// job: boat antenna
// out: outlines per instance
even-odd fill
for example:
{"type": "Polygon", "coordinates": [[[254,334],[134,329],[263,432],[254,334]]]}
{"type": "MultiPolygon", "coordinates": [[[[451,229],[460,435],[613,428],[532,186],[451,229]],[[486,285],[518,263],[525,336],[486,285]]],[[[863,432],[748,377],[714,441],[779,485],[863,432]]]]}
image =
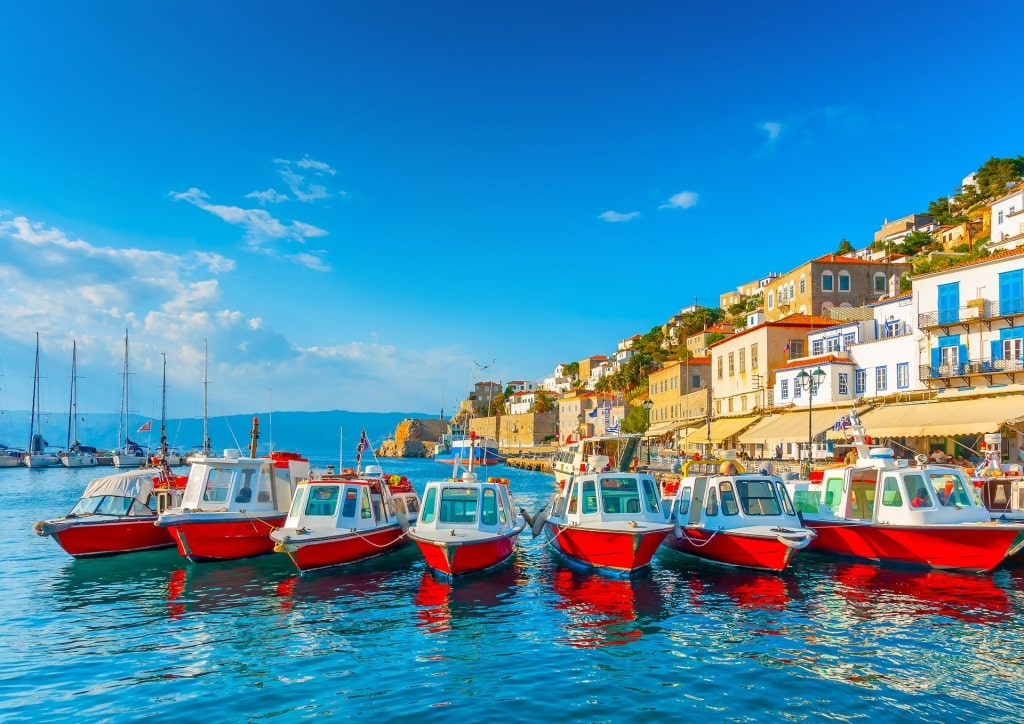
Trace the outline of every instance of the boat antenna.
{"type": "Polygon", "coordinates": [[[73,340],[73,348],[71,374],[71,386],[69,404],[69,412],[67,442],[67,449],[69,452],[72,448],[72,431],[74,426],[75,434],[75,438],[74,442],[77,443],[77,419],[76,388],[76,340],[73,340]]]}
{"type": "Polygon", "coordinates": [[[203,451],[204,455],[209,455],[211,450],[211,441],[209,437],[208,428],[208,359],[207,340],[204,339],[204,369],[203,392],[203,451]]]}
{"type": "Polygon", "coordinates": [[[252,422],[251,438],[249,451],[250,453],[250,458],[256,458],[257,447],[259,436],[259,424],[258,417],[254,415],[252,422]]]}
{"type": "Polygon", "coordinates": [[[269,451],[273,452],[274,448],[273,439],[273,428],[272,424],[273,416],[272,388],[268,388],[268,398],[269,410],[268,414],[269,420],[269,451]]]}
{"type": "Polygon", "coordinates": [[[161,353],[163,362],[162,389],[162,405],[161,414],[160,437],[160,451],[162,460],[167,460],[166,416],[166,353],[161,353]]]}

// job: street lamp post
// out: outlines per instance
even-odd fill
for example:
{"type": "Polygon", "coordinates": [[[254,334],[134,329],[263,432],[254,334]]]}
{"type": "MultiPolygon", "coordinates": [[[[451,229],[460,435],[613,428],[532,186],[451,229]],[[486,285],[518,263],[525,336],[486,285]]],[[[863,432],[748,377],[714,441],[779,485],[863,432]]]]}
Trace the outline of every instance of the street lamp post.
{"type": "Polygon", "coordinates": [[[816,390],[820,388],[821,381],[825,377],[826,373],[819,367],[811,373],[803,370],[795,376],[802,390],[808,391],[808,441],[806,467],[806,474],[809,479],[812,464],[813,434],[812,414],[813,408],[813,395],[816,390]]]}
{"type": "MultiPolygon", "coordinates": [[[[642,404],[645,411],[646,423],[645,433],[651,426],[650,416],[650,412],[653,406],[652,400],[648,398],[642,404]]],[[[647,464],[650,465],[650,460],[651,456],[650,451],[650,442],[648,438],[647,449],[647,464]]]]}

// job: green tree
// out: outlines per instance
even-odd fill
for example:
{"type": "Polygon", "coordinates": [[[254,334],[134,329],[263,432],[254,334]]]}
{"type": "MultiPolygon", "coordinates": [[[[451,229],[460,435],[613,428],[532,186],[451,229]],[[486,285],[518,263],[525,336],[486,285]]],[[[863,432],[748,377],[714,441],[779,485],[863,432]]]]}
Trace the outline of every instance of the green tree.
{"type": "Polygon", "coordinates": [[[556,398],[553,393],[546,390],[540,390],[536,392],[531,410],[534,413],[548,413],[555,411],[556,402],[556,398]]]}
{"type": "Polygon", "coordinates": [[[628,434],[639,434],[645,432],[649,426],[649,412],[641,405],[631,405],[625,418],[621,424],[621,431],[628,434]]]}
{"type": "Polygon", "coordinates": [[[835,254],[843,255],[855,251],[855,250],[851,242],[844,237],[840,242],[835,254]]]}
{"type": "Polygon", "coordinates": [[[1024,156],[1019,155],[1015,158],[1001,158],[992,157],[981,166],[976,173],[978,189],[985,198],[993,198],[1001,196],[1006,192],[1006,183],[1017,181],[1024,173],[1024,156]]]}

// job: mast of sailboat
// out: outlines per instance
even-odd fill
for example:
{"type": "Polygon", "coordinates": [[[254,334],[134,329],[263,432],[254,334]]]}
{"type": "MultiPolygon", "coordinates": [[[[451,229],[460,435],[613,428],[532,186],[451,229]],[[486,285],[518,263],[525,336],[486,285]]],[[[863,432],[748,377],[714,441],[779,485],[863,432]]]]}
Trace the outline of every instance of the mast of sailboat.
{"type": "Polygon", "coordinates": [[[163,360],[162,395],[161,426],[160,427],[160,443],[161,459],[166,461],[167,457],[166,420],[166,353],[161,353],[163,360]]]}
{"type": "Polygon", "coordinates": [[[204,455],[209,455],[211,450],[211,443],[208,432],[208,361],[207,342],[204,338],[204,379],[203,416],[203,451],[204,455]]]}
{"type": "Polygon", "coordinates": [[[122,392],[122,408],[118,428],[118,443],[119,451],[125,454],[128,426],[127,424],[129,403],[128,398],[128,376],[129,372],[128,363],[128,331],[126,327],[125,336],[123,377],[122,392]]]}
{"type": "Polygon", "coordinates": [[[36,339],[35,361],[33,383],[32,408],[30,424],[30,437],[28,449],[30,453],[34,451],[33,444],[35,442],[36,428],[38,422],[37,411],[38,402],[39,364],[39,334],[37,331],[36,339]]]}
{"type": "Polygon", "coordinates": [[[249,457],[254,458],[256,457],[259,435],[259,424],[258,417],[254,416],[252,421],[251,438],[250,442],[249,457]]]}
{"type": "Polygon", "coordinates": [[[71,451],[73,443],[77,445],[77,393],[76,370],[76,340],[73,340],[73,348],[71,374],[71,381],[69,405],[68,429],[66,450],[71,451]]]}

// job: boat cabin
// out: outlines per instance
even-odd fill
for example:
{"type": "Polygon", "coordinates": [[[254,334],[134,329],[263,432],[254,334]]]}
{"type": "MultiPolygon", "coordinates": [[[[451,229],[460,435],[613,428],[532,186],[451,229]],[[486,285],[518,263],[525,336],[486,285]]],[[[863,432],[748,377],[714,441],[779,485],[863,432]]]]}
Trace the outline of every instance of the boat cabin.
{"type": "Polygon", "coordinates": [[[901,525],[936,524],[986,521],[990,517],[974,485],[961,471],[951,467],[922,464],[912,467],[901,461],[893,461],[889,449],[874,450],[866,465],[830,469],[823,472],[821,483],[796,482],[791,484],[797,509],[811,520],[835,518],[851,521],[860,521],[901,525]]]}
{"type": "Polygon", "coordinates": [[[303,481],[298,485],[284,528],[305,528],[311,530],[341,529],[352,530],[366,530],[397,522],[396,511],[408,516],[408,508],[416,507],[403,500],[401,504],[383,491],[386,484],[378,480],[338,477],[303,481]]]}
{"type": "Polygon", "coordinates": [[[165,486],[157,487],[154,482],[154,470],[144,470],[131,473],[102,477],[90,481],[80,499],[68,514],[68,518],[91,516],[131,517],[154,516],[177,503],[177,491],[165,486]]]}
{"type": "Polygon", "coordinates": [[[466,528],[495,532],[508,529],[516,525],[517,511],[509,489],[508,478],[489,477],[484,481],[477,481],[474,473],[463,473],[463,478],[428,482],[423,497],[417,528],[423,530],[434,528],[466,528]]]}
{"type": "Polygon", "coordinates": [[[552,466],[556,479],[560,483],[574,475],[591,472],[614,471],[627,472],[632,466],[639,446],[640,435],[622,435],[586,438],[570,443],[557,451],[552,458],[552,466]]]}
{"type": "Polygon", "coordinates": [[[657,481],[649,474],[622,474],[609,472],[583,475],[566,482],[562,492],[556,499],[550,516],[554,518],[564,518],[569,523],[582,524],[604,520],[616,520],[634,519],[639,516],[649,520],[652,515],[663,522],[664,518],[660,505],[657,481]]]}
{"type": "Polygon", "coordinates": [[[241,458],[238,450],[225,450],[222,458],[197,457],[193,461],[181,504],[186,509],[209,511],[235,511],[243,509],[250,512],[287,511],[291,503],[293,490],[297,482],[309,476],[309,463],[293,453],[274,453],[268,458],[241,458]]]}
{"type": "Polygon", "coordinates": [[[667,485],[663,504],[666,515],[682,524],[722,529],[732,529],[749,526],[770,525],[784,525],[800,528],[801,524],[783,481],[777,477],[758,474],[737,473],[732,475],[712,474],[684,475],[677,485],[667,485]]]}

